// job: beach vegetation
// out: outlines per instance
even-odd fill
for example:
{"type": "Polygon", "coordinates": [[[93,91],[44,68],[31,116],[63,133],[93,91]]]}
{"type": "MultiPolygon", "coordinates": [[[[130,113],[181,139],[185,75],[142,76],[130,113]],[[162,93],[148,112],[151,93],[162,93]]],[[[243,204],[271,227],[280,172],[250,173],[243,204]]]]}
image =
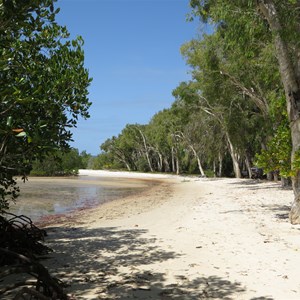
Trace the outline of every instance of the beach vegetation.
{"type": "MultiPolygon", "coordinates": [[[[88,96],[88,87],[91,82],[88,72],[84,66],[83,39],[79,37],[71,40],[67,28],[56,23],[55,18],[59,10],[54,7],[54,0],[0,0],[0,76],[1,80],[0,91],[1,100],[0,105],[0,235],[1,239],[0,258],[0,266],[7,266],[2,273],[4,277],[17,272],[30,274],[35,280],[28,282],[25,277],[19,282],[3,287],[0,291],[0,298],[6,292],[19,288],[18,292],[14,299],[51,299],[67,299],[62,282],[50,275],[43,265],[38,262],[37,257],[50,251],[40,242],[43,238],[44,232],[33,225],[31,220],[23,216],[16,216],[7,212],[11,201],[15,201],[18,196],[19,192],[16,176],[21,176],[25,181],[32,168],[32,164],[37,161],[42,161],[58,151],[62,152],[70,149],[69,143],[72,139],[71,129],[76,126],[79,118],[88,118],[90,103],[88,96]]],[[[70,162],[64,157],[65,168],[70,168],[70,162]]]]}
{"type": "Polygon", "coordinates": [[[64,151],[70,148],[69,143],[72,139],[71,128],[76,126],[79,117],[88,118],[89,114],[88,110],[91,104],[88,98],[88,87],[91,81],[87,71],[84,67],[83,40],[80,36],[72,40],[66,28],[55,23],[55,17],[59,10],[54,8],[53,0],[35,0],[33,1],[0,1],[0,8],[1,21],[0,26],[0,52],[1,83],[0,92],[1,100],[0,109],[0,212],[9,207],[9,202],[17,197],[19,191],[15,179],[15,175],[21,175],[25,179],[37,159],[41,161],[53,151],[64,151]]]}
{"type": "MultiPolygon", "coordinates": [[[[267,89],[258,90],[252,83],[253,90],[264,96],[268,105],[272,94],[278,92],[277,98],[279,103],[283,93],[286,104],[286,110],[289,127],[291,141],[290,164],[290,169],[292,169],[292,179],[295,198],[290,214],[290,219],[293,224],[300,223],[300,170],[297,166],[297,156],[300,146],[300,103],[299,40],[300,34],[299,27],[300,23],[299,18],[299,1],[283,1],[271,0],[265,1],[261,0],[257,1],[223,1],[221,6],[219,1],[211,0],[200,1],[198,0],[191,0],[190,3],[193,9],[193,15],[204,21],[210,22],[216,25],[216,34],[220,33],[231,53],[236,53],[236,50],[243,49],[242,56],[247,64],[240,65],[240,70],[251,70],[253,65],[259,62],[263,73],[255,73],[255,78],[259,78],[263,75],[262,82],[267,89]],[[275,60],[272,66],[278,70],[273,73],[269,71],[270,64],[266,64],[264,59],[261,62],[260,58],[262,53],[272,53],[275,60]],[[274,74],[279,78],[275,81],[274,74]]],[[[271,129],[270,136],[278,133],[276,122],[274,126],[270,126],[271,129]]],[[[263,112],[263,102],[259,102],[255,101],[259,109],[263,112]]],[[[229,73],[230,77],[237,75],[234,73],[229,73]]],[[[234,66],[234,61],[230,64],[234,66]]],[[[267,109],[265,113],[270,113],[267,109]]]]}
{"type": "Polygon", "coordinates": [[[47,155],[41,160],[36,159],[32,164],[32,169],[30,172],[30,176],[64,176],[77,175],[79,169],[86,169],[90,166],[91,155],[85,152],[79,153],[78,149],[72,148],[65,152],[58,151],[52,152],[47,155]]]}
{"type": "MultiPolygon", "coordinates": [[[[117,157],[115,144],[109,148],[101,147],[102,151],[100,156],[109,154],[111,160],[116,160],[129,170],[145,170],[145,163],[137,164],[138,159],[147,160],[147,171],[170,172],[177,174],[196,172],[201,176],[206,176],[208,171],[212,169],[215,176],[256,177],[252,172],[254,166],[262,168],[268,179],[281,179],[284,184],[291,178],[293,183],[295,199],[290,216],[292,224],[300,223],[300,167],[299,163],[300,135],[300,80],[299,63],[300,41],[299,1],[283,1],[273,0],[246,1],[190,0],[191,20],[197,19],[212,26],[214,30],[200,35],[196,38],[182,45],[181,52],[189,67],[192,80],[181,83],[174,88],[173,95],[175,99],[171,107],[158,112],[148,124],[141,125],[144,139],[135,139],[133,152],[119,142],[118,151],[123,150],[127,157],[126,161],[117,157]],[[134,159],[128,164],[131,154],[134,153],[134,159]]],[[[120,141],[126,136],[124,131],[113,140],[120,141]]]]}

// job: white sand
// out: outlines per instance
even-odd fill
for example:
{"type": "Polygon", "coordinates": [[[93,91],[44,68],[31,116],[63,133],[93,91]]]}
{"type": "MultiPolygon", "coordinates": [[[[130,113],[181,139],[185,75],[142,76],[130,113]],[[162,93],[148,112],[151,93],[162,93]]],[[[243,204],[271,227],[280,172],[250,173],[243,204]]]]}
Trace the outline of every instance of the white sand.
{"type": "Polygon", "coordinates": [[[168,179],[178,177],[173,175],[167,174],[161,174],[143,173],[135,172],[115,171],[96,170],[92,170],[80,169],[79,171],[79,175],[82,176],[89,176],[110,177],[129,178],[150,179],[168,179]]]}
{"type": "Polygon", "coordinates": [[[279,183],[269,183],[251,180],[186,178],[173,176],[120,172],[116,173],[103,171],[84,171],[85,175],[128,177],[148,179],[160,179],[162,183],[146,192],[135,197],[118,200],[90,210],[78,212],[66,218],[59,224],[52,224],[48,229],[48,238],[49,246],[55,249],[54,257],[46,262],[53,273],[70,284],[68,291],[80,299],[250,299],[254,300],[281,299],[300,299],[300,226],[289,225],[288,212],[293,196],[292,190],[282,190],[279,183]]]}

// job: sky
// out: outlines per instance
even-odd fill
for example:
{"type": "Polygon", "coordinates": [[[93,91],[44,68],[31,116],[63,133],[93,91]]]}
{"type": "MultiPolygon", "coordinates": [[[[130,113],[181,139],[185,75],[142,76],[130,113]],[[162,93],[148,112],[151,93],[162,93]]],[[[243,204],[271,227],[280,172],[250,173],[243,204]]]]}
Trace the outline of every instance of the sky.
{"type": "Polygon", "coordinates": [[[66,26],[73,38],[80,34],[84,40],[85,66],[93,80],[89,88],[89,98],[92,103],[90,110],[91,117],[86,120],[79,120],[77,128],[72,130],[74,142],[70,145],[79,149],[80,152],[84,150],[93,155],[100,154],[100,145],[107,139],[118,135],[127,124],[147,124],[155,113],[170,107],[173,101],[172,91],[182,82],[190,79],[189,68],[180,53],[180,47],[185,43],[199,36],[200,32],[205,29],[205,25],[200,25],[200,21],[187,22],[186,19],[190,9],[188,0],[58,0],[55,7],[60,7],[60,11],[56,18],[58,24],[66,26]]]}

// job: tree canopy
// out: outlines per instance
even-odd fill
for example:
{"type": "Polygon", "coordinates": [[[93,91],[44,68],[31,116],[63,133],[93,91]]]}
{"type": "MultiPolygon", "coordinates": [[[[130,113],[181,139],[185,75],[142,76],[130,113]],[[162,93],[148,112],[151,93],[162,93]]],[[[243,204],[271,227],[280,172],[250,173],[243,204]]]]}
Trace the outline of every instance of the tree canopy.
{"type": "Polygon", "coordinates": [[[56,24],[55,17],[59,10],[54,8],[54,0],[33,0],[29,1],[17,0],[0,0],[0,53],[1,82],[0,91],[1,100],[0,108],[0,211],[8,207],[9,198],[16,198],[18,190],[13,175],[26,175],[30,171],[32,162],[36,158],[40,159],[48,153],[60,149],[68,149],[72,136],[70,129],[76,126],[79,117],[89,118],[88,110],[91,104],[88,98],[88,87],[91,81],[87,71],[84,66],[83,39],[79,36],[71,41],[67,28],[56,24]]]}
{"type": "Polygon", "coordinates": [[[247,173],[251,178],[251,166],[258,161],[255,156],[263,149],[266,151],[268,141],[275,133],[278,127],[286,118],[284,113],[285,109],[282,100],[278,106],[277,99],[283,99],[284,92],[280,78],[274,46],[268,31],[267,25],[258,15],[248,16],[245,10],[241,12],[243,19],[238,19],[234,25],[239,31],[235,36],[232,28],[227,28],[235,19],[229,14],[234,5],[229,0],[226,7],[220,6],[218,1],[208,1],[200,2],[192,1],[193,16],[201,16],[203,21],[212,21],[215,25],[215,30],[213,34],[209,35],[204,34],[201,39],[193,39],[182,46],[181,51],[191,69],[192,80],[188,82],[182,82],[174,89],[173,94],[175,100],[171,108],[158,113],[145,127],[145,136],[149,144],[150,156],[154,170],[159,171],[163,170],[159,161],[163,156],[169,167],[164,170],[177,172],[197,172],[204,176],[213,172],[214,174],[240,177],[247,173]],[[236,39],[242,34],[243,44],[236,39]],[[161,122],[157,116],[162,116],[161,122]],[[159,126],[156,122],[164,125],[159,126]],[[246,13],[245,17],[242,12],[246,13]]]}
{"type": "MultiPolygon", "coordinates": [[[[300,62],[299,58],[300,46],[300,32],[299,1],[291,0],[226,1],[212,0],[190,0],[191,19],[199,18],[201,22],[210,23],[215,29],[210,35],[204,33],[200,39],[194,39],[181,46],[182,54],[191,69],[192,80],[180,83],[173,93],[175,100],[171,108],[158,113],[148,124],[144,126],[148,152],[147,160],[155,171],[192,172],[197,170],[191,166],[197,161],[198,171],[202,176],[212,171],[217,175],[252,176],[252,165],[262,166],[270,178],[279,174],[283,178],[291,176],[296,197],[290,214],[292,223],[300,222],[300,111],[300,62]],[[166,128],[159,127],[159,116],[163,116],[161,122],[166,128]],[[229,161],[232,168],[227,168],[229,161]]],[[[122,132],[116,139],[122,139],[122,132]]]]}

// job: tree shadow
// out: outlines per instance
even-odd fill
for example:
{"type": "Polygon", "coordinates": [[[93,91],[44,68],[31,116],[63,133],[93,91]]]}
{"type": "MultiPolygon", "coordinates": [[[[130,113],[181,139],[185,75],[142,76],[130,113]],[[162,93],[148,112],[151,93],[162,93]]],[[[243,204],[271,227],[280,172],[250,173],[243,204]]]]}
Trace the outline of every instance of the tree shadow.
{"type": "MultiPolygon", "coordinates": [[[[171,249],[167,251],[163,249],[158,245],[156,237],[144,237],[148,230],[136,228],[124,230],[116,227],[109,227],[93,229],[87,229],[83,227],[70,228],[66,227],[52,227],[47,229],[48,234],[47,243],[54,251],[52,258],[45,261],[45,265],[50,269],[51,273],[68,284],[70,292],[75,295],[77,299],[86,299],[84,295],[89,293],[94,295],[92,299],[185,299],[189,300],[196,299],[233,299],[235,294],[246,292],[245,288],[238,282],[232,282],[225,278],[218,276],[201,277],[190,279],[180,274],[176,275],[170,283],[167,272],[157,272],[151,265],[168,261],[169,264],[175,263],[174,259],[183,255],[171,249]]],[[[257,298],[261,300],[270,298],[257,298]]]]}
{"type": "MultiPolygon", "coordinates": [[[[276,184],[272,186],[261,184],[267,181],[257,180],[246,180],[244,181],[238,181],[230,183],[230,184],[239,185],[245,187],[245,185],[248,189],[253,191],[258,190],[265,190],[267,191],[271,189],[276,189],[278,190],[290,192],[291,188],[282,187],[282,186],[276,184]]],[[[285,220],[289,219],[289,214],[291,207],[287,205],[279,205],[273,204],[275,205],[261,205],[261,207],[269,211],[274,212],[275,212],[275,218],[279,220],[285,220]]]]}
{"type": "Polygon", "coordinates": [[[243,180],[239,180],[230,182],[229,184],[244,187],[248,187],[249,190],[268,190],[272,189],[287,190],[287,191],[291,189],[281,187],[281,186],[279,182],[277,183],[259,179],[245,179],[243,180]],[[270,186],[271,185],[266,185],[266,183],[274,183],[274,185],[270,186]]]}
{"type": "Polygon", "coordinates": [[[229,184],[245,185],[251,186],[252,185],[260,185],[267,182],[266,180],[256,179],[250,179],[246,178],[246,179],[234,181],[229,184]]]}
{"type": "Polygon", "coordinates": [[[240,283],[231,282],[218,276],[200,277],[190,281],[182,276],[178,279],[178,283],[174,284],[165,284],[165,274],[161,273],[151,273],[147,272],[145,273],[138,273],[133,276],[121,284],[110,287],[107,290],[106,297],[110,299],[175,299],[180,300],[184,299],[188,300],[205,299],[233,299],[230,297],[237,293],[243,293],[245,290],[240,283]]]}
{"type": "Polygon", "coordinates": [[[253,298],[249,299],[251,300],[274,300],[274,298],[270,297],[255,297],[253,298]]]}
{"type": "Polygon", "coordinates": [[[291,207],[286,205],[278,205],[275,204],[271,205],[262,205],[261,207],[266,209],[267,210],[275,213],[275,217],[280,220],[285,220],[289,219],[289,214],[291,207]]]}

